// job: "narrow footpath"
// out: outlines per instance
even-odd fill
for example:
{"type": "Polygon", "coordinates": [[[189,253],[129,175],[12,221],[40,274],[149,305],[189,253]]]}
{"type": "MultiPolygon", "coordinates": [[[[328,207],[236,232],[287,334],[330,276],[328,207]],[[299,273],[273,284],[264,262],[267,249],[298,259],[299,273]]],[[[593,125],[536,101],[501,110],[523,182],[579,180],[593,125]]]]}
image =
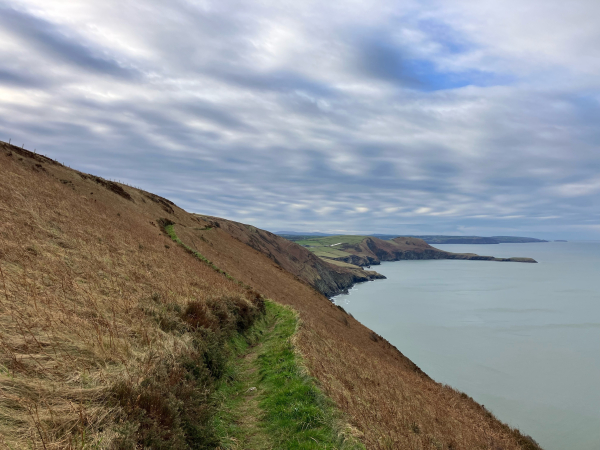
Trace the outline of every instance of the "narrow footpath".
{"type": "Polygon", "coordinates": [[[215,419],[221,442],[221,450],[310,450],[314,449],[341,450],[365,449],[362,445],[339,432],[343,423],[339,414],[330,400],[326,398],[316,386],[315,381],[300,368],[291,340],[296,330],[297,316],[292,310],[268,301],[265,315],[246,335],[231,342],[231,347],[235,354],[226,374],[217,389],[217,400],[219,404],[219,413],[215,419]]]}
{"type": "MultiPolygon", "coordinates": [[[[218,411],[213,420],[213,424],[220,442],[219,450],[365,450],[364,446],[344,430],[348,428],[344,418],[332,401],[321,392],[316,383],[301,366],[301,357],[296,354],[292,341],[299,319],[292,309],[267,300],[263,317],[257,320],[249,330],[235,336],[228,344],[231,353],[226,371],[217,383],[213,398],[218,411]]],[[[197,251],[185,245],[175,233],[174,223],[164,224],[164,229],[171,239],[218,272],[233,280],[231,276],[219,268],[197,251]]],[[[241,286],[250,287],[243,283],[236,280],[241,286]]]]}

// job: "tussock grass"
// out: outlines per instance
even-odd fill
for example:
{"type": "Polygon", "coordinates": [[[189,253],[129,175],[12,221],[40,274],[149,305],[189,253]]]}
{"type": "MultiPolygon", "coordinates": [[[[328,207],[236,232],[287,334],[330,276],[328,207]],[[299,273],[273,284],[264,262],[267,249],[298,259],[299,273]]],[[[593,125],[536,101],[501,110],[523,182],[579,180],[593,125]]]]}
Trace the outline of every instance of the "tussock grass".
{"type": "Polygon", "coordinates": [[[296,351],[294,340],[299,318],[292,310],[274,304],[270,304],[275,325],[257,358],[261,382],[267,393],[259,404],[265,413],[265,428],[275,444],[274,448],[301,449],[365,449],[351,436],[351,429],[343,426],[340,415],[336,410],[333,402],[324,395],[303,365],[301,356],[296,351]]]}
{"type": "Polygon", "coordinates": [[[215,382],[222,376],[226,360],[222,343],[232,334],[248,327],[261,312],[260,297],[177,247],[165,245],[169,241],[147,215],[140,214],[132,200],[118,198],[110,203],[98,202],[77,194],[68,184],[59,184],[46,173],[39,173],[33,183],[26,167],[1,154],[3,169],[0,179],[0,336],[0,422],[2,447],[51,449],[76,448],[208,448],[217,441],[209,423],[214,411],[209,397],[215,382]]]}
{"type": "MultiPolygon", "coordinates": [[[[361,439],[369,449],[441,449],[445,450],[468,449],[517,449],[540,450],[533,439],[498,421],[490,412],[466,395],[448,386],[438,384],[416,370],[401,370],[393,360],[381,358],[374,361],[371,354],[349,343],[326,334],[322,330],[316,331],[312,326],[304,326],[300,332],[301,347],[306,356],[312,375],[321,380],[324,393],[335,401],[340,409],[348,413],[364,434],[361,439]]],[[[367,336],[374,347],[389,348],[389,343],[371,331],[367,336]]]]}

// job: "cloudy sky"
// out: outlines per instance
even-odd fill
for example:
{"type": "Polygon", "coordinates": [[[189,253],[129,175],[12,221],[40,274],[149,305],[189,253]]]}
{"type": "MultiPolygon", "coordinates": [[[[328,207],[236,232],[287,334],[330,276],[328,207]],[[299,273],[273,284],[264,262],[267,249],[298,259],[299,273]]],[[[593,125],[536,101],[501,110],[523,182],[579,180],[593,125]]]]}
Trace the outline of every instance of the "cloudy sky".
{"type": "Polygon", "coordinates": [[[0,0],[0,138],[45,154],[78,169],[132,184],[172,199],[187,210],[241,221],[274,231],[283,230],[425,234],[506,234],[553,238],[600,239],[600,3],[596,0],[405,0],[316,0],[0,0]]]}

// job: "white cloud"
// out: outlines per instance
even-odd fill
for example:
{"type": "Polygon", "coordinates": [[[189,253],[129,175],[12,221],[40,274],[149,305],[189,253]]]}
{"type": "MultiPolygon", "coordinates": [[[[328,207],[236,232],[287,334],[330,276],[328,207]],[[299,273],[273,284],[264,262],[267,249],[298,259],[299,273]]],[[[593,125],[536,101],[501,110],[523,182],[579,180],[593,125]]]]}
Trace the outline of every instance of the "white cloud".
{"type": "Polygon", "coordinates": [[[600,192],[600,179],[591,179],[582,182],[563,184],[558,185],[551,188],[550,187],[550,191],[561,197],[577,197],[588,196],[600,192]]]}

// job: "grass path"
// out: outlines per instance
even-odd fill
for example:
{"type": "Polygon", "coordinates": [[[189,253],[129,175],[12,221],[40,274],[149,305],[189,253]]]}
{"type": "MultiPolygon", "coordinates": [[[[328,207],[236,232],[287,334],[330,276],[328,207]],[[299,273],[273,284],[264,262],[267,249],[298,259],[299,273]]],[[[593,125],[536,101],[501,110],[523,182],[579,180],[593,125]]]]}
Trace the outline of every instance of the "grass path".
{"type": "Polygon", "coordinates": [[[340,435],[340,418],[333,405],[320,391],[313,380],[300,367],[298,357],[294,351],[291,339],[296,330],[297,318],[293,311],[271,302],[267,302],[267,311],[264,318],[257,323],[244,338],[236,338],[230,343],[236,355],[217,391],[220,412],[215,419],[215,425],[221,439],[221,450],[319,449],[364,449],[361,445],[340,435]]]}
{"type": "MultiPolygon", "coordinates": [[[[219,410],[212,422],[220,441],[219,450],[364,450],[364,446],[346,433],[341,433],[344,423],[334,403],[317,388],[315,380],[302,368],[300,356],[296,354],[292,341],[298,325],[298,317],[294,311],[271,301],[265,301],[266,313],[243,334],[236,334],[229,343],[231,357],[225,373],[218,382],[213,396],[219,410]]],[[[244,286],[250,288],[223,271],[198,252],[185,245],[178,237],[172,224],[164,224],[165,232],[177,243],[218,272],[244,286]]]]}
{"type": "Polygon", "coordinates": [[[260,381],[259,371],[256,366],[259,353],[263,350],[263,344],[259,343],[248,347],[247,353],[237,356],[234,379],[229,378],[222,387],[225,391],[234,390],[224,402],[221,406],[221,416],[217,420],[228,419],[229,425],[223,423],[226,433],[222,448],[239,449],[266,450],[273,448],[271,441],[267,435],[265,429],[261,425],[262,411],[259,405],[263,391],[260,381]]]}

